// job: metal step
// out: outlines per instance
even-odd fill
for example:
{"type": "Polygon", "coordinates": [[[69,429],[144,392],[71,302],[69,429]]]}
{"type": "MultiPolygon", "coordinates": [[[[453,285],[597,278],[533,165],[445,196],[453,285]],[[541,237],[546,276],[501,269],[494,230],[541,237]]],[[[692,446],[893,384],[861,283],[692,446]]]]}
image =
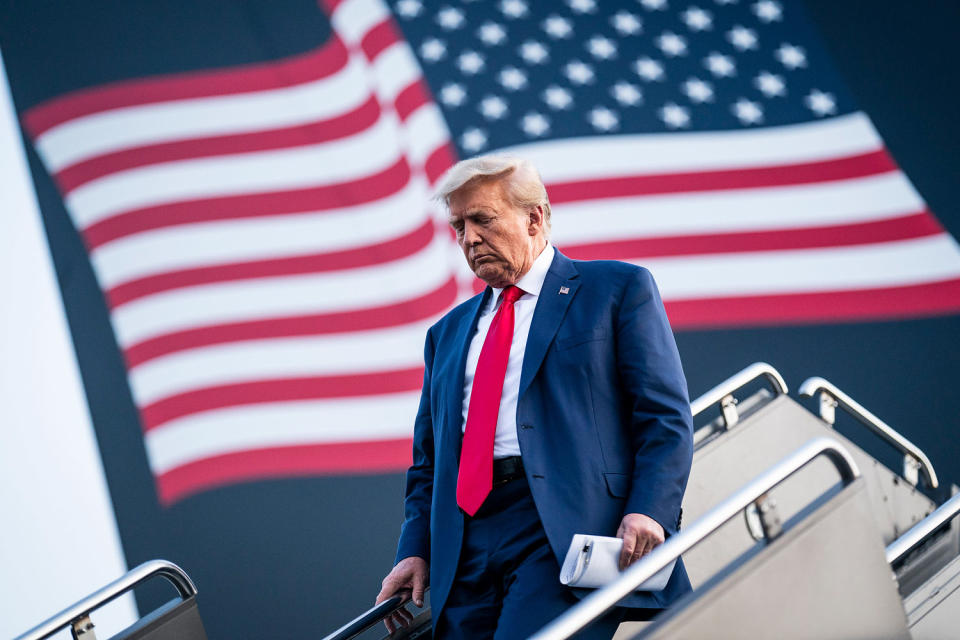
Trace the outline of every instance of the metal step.
{"type": "MultiPolygon", "coordinates": [[[[683,518],[688,522],[695,520],[729,494],[778,460],[814,437],[827,436],[837,440],[850,452],[863,474],[868,504],[877,524],[880,542],[887,545],[935,509],[936,504],[898,474],[890,470],[849,439],[840,434],[828,423],[785,395],[785,385],[775,384],[773,393],[764,390],[746,397],[739,405],[733,424],[728,427],[731,402],[716,401],[720,393],[714,393],[713,403],[699,403],[700,412],[712,404],[722,407],[725,415],[707,427],[698,431],[699,439],[683,504],[683,518]]],[[[756,517],[748,511],[748,517],[729,522],[708,541],[684,555],[684,561],[694,588],[755,544],[760,535],[756,517]]],[[[821,460],[801,471],[797,479],[774,490],[771,495],[783,517],[794,517],[809,501],[809,496],[822,493],[836,482],[836,475],[828,462],[821,460]]],[[[767,375],[766,365],[758,363],[752,373],[767,375]]],[[[736,383],[743,385],[749,380],[742,373],[736,383]]],[[[732,397],[732,390],[728,387],[726,397],[732,397]]]]}
{"type": "Polygon", "coordinates": [[[939,640],[956,637],[960,626],[960,556],[944,567],[923,585],[904,600],[904,605],[907,615],[909,628],[913,640],[939,640]]]}

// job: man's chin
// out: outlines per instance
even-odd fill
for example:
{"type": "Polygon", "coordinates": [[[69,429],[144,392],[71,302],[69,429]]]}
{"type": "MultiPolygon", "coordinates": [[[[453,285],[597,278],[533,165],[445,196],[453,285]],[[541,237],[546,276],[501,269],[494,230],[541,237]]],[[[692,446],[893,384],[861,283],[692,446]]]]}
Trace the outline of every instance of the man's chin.
{"type": "Polygon", "coordinates": [[[476,276],[490,286],[494,288],[503,288],[512,283],[506,277],[502,270],[496,268],[489,264],[480,264],[474,271],[476,276]]]}

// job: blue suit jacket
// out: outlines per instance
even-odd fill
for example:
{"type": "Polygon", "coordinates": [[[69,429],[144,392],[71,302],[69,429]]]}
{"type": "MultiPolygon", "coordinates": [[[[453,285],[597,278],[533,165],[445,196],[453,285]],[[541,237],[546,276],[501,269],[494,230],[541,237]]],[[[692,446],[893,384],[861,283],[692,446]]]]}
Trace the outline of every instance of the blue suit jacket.
{"type": "MultiPolygon", "coordinates": [[[[614,536],[624,513],[643,513],[657,520],[669,536],[678,530],[681,503],[692,459],[692,423],[686,385],[675,343],[654,281],[648,270],[616,261],[572,261],[557,251],[535,308],[522,367],[517,414],[518,436],[525,471],[543,526],[560,566],[575,532],[614,536]]],[[[430,562],[431,600],[435,615],[442,609],[453,581],[461,548],[464,518],[455,501],[461,439],[463,382],[467,353],[480,312],[492,289],[488,289],[456,307],[428,331],[425,348],[425,375],[414,435],[413,465],[408,470],[404,520],[396,560],[418,555],[430,562]]],[[[680,561],[664,591],[634,594],[622,603],[630,607],[666,607],[691,588],[680,561]]]]}

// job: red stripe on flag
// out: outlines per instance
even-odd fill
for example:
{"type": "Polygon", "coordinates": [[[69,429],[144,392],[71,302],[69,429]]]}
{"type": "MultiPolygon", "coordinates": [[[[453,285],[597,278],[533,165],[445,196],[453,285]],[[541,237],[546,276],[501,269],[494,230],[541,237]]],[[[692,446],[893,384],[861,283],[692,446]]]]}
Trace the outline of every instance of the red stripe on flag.
{"type": "Polygon", "coordinates": [[[418,228],[402,236],[384,241],[378,244],[326,253],[253,261],[241,262],[167,272],[130,281],[112,288],[105,293],[111,309],[115,309],[133,300],[157,293],[174,289],[213,283],[246,279],[304,274],[365,267],[405,258],[426,248],[435,235],[435,229],[432,221],[428,220],[418,228]]]}
{"type": "Polygon", "coordinates": [[[864,177],[898,170],[896,165],[885,149],[859,155],[815,162],[773,166],[652,175],[642,175],[553,183],[546,185],[552,203],[560,203],[611,198],[673,193],[687,193],[720,190],[743,189],[816,183],[864,177]]]}
{"type": "Polygon", "coordinates": [[[346,0],[320,0],[319,4],[325,9],[328,15],[332,15],[332,13],[346,0]]]}
{"type": "Polygon", "coordinates": [[[410,168],[405,158],[401,158],[391,166],[375,174],[351,181],[303,189],[263,193],[256,193],[169,203],[126,212],[99,221],[82,230],[85,241],[91,251],[113,240],[149,230],[199,222],[302,213],[313,213],[324,210],[354,206],[375,201],[397,193],[407,185],[411,175],[410,168]]]}
{"type": "Polygon", "coordinates": [[[141,407],[141,413],[144,431],[149,431],[172,420],[197,413],[230,407],[277,402],[368,396],[415,391],[421,388],[423,381],[423,366],[414,368],[358,374],[284,378],[229,384],[193,390],[174,395],[141,407]]]}
{"type": "Polygon", "coordinates": [[[394,26],[392,18],[389,17],[365,33],[362,39],[360,45],[366,56],[371,61],[390,46],[402,40],[402,38],[394,26]]]}
{"type": "Polygon", "coordinates": [[[654,237],[566,246],[562,250],[572,258],[585,260],[604,259],[636,260],[655,257],[783,250],[859,245],[923,237],[943,233],[943,228],[928,211],[886,220],[840,225],[770,230],[766,231],[717,233],[700,235],[654,237]]]}
{"type": "Polygon", "coordinates": [[[94,88],[80,90],[46,102],[28,110],[24,117],[25,127],[35,139],[55,126],[76,118],[114,109],[148,104],[234,94],[249,93],[282,88],[320,79],[333,74],[346,66],[348,59],[346,48],[337,36],[333,35],[328,42],[316,49],[303,54],[279,60],[211,71],[183,73],[119,82],[94,88]]]}
{"type": "Polygon", "coordinates": [[[960,312],[960,278],[944,281],[895,287],[841,291],[787,294],[766,296],[748,296],[706,299],[666,301],[665,305],[672,327],[680,330],[773,325],[841,322],[918,317],[960,312]]]}
{"type": "Polygon", "coordinates": [[[428,88],[422,79],[418,79],[399,92],[394,102],[395,109],[401,121],[406,121],[409,116],[419,108],[425,104],[432,102],[432,98],[428,88]]]}
{"type": "Polygon", "coordinates": [[[289,127],[238,134],[191,139],[126,149],[95,157],[65,168],[56,174],[56,180],[64,195],[84,184],[98,178],[117,172],[158,163],[287,148],[317,144],[343,138],[360,133],[374,126],[382,114],[376,98],[372,97],[362,105],[344,114],[324,120],[289,127]]]}
{"type": "Polygon", "coordinates": [[[237,341],[353,332],[398,326],[426,319],[445,311],[455,302],[457,294],[456,278],[451,278],[444,285],[417,298],[383,306],[333,313],[279,318],[223,324],[187,330],[160,336],[132,345],[123,352],[129,369],[166,354],[194,348],[237,341]]]}
{"type": "Polygon", "coordinates": [[[206,458],[174,468],[156,477],[160,502],[166,506],[200,492],[238,483],[272,479],[347,474],[370,474],[404,470],[411,464],[412,438],[358,442],[339,442],[278,447],[241,451],[206,458]]]}
{"type": "Polygon", "coordinates": [[[430,153],[425,162],[425,172],[429,183],[434,184],[444,173],[449,168],[457,162],[457,155],[455,150],[450,143],[445,143],[430,153]]]}

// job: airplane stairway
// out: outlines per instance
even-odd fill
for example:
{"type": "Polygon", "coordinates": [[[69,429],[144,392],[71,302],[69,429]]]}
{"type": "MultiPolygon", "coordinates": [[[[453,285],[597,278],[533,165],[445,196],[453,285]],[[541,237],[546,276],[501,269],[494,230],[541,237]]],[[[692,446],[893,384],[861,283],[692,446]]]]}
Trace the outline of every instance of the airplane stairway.
{"type": "MultiPolygon", "coordinates": [[[[691,404],[697,416],[707,415],[712,407],[719,407],[721,416],[696,431],[694,460],[683,506],[685,519],[690,522],[779,459],[816,437],[827,436],[839,441],[858,464],[866,485],[866,496],[884,544],[888,544],[932,512],[937,505],[917,488],[920,479],[930,489],[938,488],[939,480],[925,453],[828,382],[820,378],[811,378],[801,386],[800,394],[809,397],[820,393],[821,417],[814,414],[786,395],[787,386],[777,371],[765,363],[755,363],[701,396],[691,404]],[[833,428],[835,406],[839,405],[903,454],[905,475],[893,472],[833,428]],[[735,396],[757,379],[768,380],[771,390],[760,389],[738,403],[735,396]]],[[[706,543],[684,555],[684,561],[694,587],[756,543],[760,536],[756,507],[748,508],[744,521],[730,521],[706,543]]],[[[781,518],[791,518],[809,502],[809,496],[821,493],[835,483],[835,474],[827,461],[821,459],[799,472],[797,480],[779,487],[768,496],[767,504],[775,504],[781,518]]],[[[906,594],[931,575],[945,560],[958,554],[958,527],[953,527],[949,536],[943,536],[936,557],[921,565],[910,564],[906,594]]]]}
{"type": "Polygon", "coordinates": [[[615,638],[720,638],[724,637],[913,638],[917,640],[954,637],[960,621],[960,565],[956,516],[960,511],[960,494],[951,486],[952,498],[939,507],[916,488],[921,481],[931,490],[939,483],[930,462],[919,449],[827,381],[813,377],[800,386],[801,396],[819,396],[819,417],[786,396],[786,383],[770,366],[758,362],[694,401],[694,412],[702,417],[713,407],[719,407],[721,416],[696,431],[693,469],[684,504],[684,528],[605,588],[597,591],[534,636],[535,640],[561,640],[572,635],[681,553],[694,583],[694,592],[650,624],[625,623],[615,638]],[[893,473],[832,427],[838,406],[904,454],[903,474],[893,473]],[[745,393],[758,379],[767,381],[771,388],[745,393]]]}

